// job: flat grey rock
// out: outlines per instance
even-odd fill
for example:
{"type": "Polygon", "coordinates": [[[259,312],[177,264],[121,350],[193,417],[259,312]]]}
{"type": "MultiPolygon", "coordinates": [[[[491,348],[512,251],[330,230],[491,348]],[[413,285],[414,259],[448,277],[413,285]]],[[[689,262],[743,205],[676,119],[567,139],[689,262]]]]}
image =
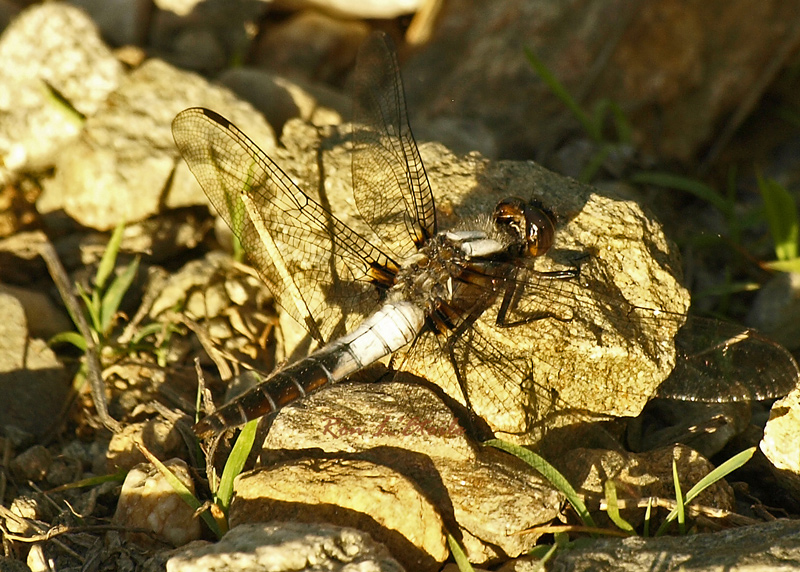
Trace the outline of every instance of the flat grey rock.
{"type": "Polygon", "coordinates": [[[294,523],[266,523],[241,525],[230,530],[219,543],[211,544],[200,542],[194,543],[173,552],[167,563],[167,572],[206,572],[210,570],[237,572],[258,572],[266,570],[273,572],[290,572],[301,570],[312,572],[402,572],[403,568],[389,556],[385,548],[373,541],[368,534],[356,530],[326,525],[314,525],[294,523]]]}
{"type": "Polygon", "coordinates": [[[548,565],[548,570],[555,572],[633,572],[658,570],[662,572],[689,570],[696,572],[771,572],[797,570],[800,566],[800,520],[778,520],[773,522],[731,529],[716,533],[652,539],[633,537],[622,540],[604,540],[590,541],[558,554],[548,565]]]}

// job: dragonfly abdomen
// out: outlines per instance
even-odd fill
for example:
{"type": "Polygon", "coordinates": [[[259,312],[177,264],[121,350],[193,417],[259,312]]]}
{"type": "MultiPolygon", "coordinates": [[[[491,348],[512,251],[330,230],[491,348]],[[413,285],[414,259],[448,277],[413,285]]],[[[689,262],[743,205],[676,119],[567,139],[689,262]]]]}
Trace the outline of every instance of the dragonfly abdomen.
{"type": "Polygon", "coordinates": [[[207,437],[230,427],[235,427],[278,410],[331,383],[335,383],[393,353],[412,341],[422,328],[425,318],[423,310],[413,303],[406,301],[386,303],[352,332],[330,343],[302,359],[275,373],[263,382],[197,423],[193,429],[198,436],[207,437]]]}

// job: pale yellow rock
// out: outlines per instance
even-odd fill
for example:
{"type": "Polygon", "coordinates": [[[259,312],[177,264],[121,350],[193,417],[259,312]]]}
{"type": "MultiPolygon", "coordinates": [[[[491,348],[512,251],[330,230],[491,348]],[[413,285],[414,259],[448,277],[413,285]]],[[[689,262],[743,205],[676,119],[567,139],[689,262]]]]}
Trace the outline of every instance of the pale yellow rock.
{"type": "MultiPolygon", "coordinates": [[[[114,517],[114,523],[121,526],[135,528],[145,528],[151,530],[175,546],[180,546],[199,538],[201,532],[199,519],[194,517],[194,510],[183,502],[161,473],[151,463],[143,463],[130,470],[124,482],[114,517]]],[[[164,463],[190,491],[194,494],[194,484],[191,478],[188,467],[184,461],[176,458],[164,463]]]]}

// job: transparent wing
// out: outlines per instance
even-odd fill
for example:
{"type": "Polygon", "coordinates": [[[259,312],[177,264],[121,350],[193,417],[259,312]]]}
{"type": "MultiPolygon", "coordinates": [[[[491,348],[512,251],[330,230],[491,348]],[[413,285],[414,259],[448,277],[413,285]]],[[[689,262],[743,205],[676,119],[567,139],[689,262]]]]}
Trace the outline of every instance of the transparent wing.
{"type": "Polygon", "coordinates": [[[504,290],[497,287],[493,304],[468,328],[437,335],[427,332],[399,362],[401,368],[431,380],[464,404],[464,389],[473,410],[496,430],[519,435],[535,436],[538,428],[597,419],[602,416],[635,416],[653,395],[685,400],[720,402],[760,400],[784,396],[798,384],[798,366],[786,349],[751,330],[732,324],[668,311],[634,306],[614,291],[601,269],[590,260],[582,265],[580,274],[567,279],[521,267],[505,284],[513,287],[513,299],[504,326],[496,322],[504,290]]]}
{"type": "Polygon", "coordinates": [[[782,346],[751,329],[713,319],[692,317],[683,325],[676,338],[678,356],[675,369],[668,379],[659,387],[658,396],[673,399],[707,402],[766,400],[784,396],[798,384],[798,366],[791,354],[782,346]]]}
{"type": "Polygon", "coordinates": [[[434,201],[428,179],[409,125],[403,87],[395,51],[384,34],[376,33],[369,37],[359,51],[355,75],[354,96],[354,122],[352,171],[355,201],[360,213],[390,251],[405,256],[412,252],[435,234],[437,230],[434,201]]]}
{"type": "Polygon", "coordinates": [[[172,131],[178,148],[211,202],[239,239],[253,264],[282,307],[307,328],[314,338],[321,342],[327,341],[348,315],[373,309],[378,303],[381,288],[390,283],[397,266],[394,261],[306,195],[273,161],[233,124],[215,112],[201,108],[190,108],[180,113],[173,122],[172,131]]]}

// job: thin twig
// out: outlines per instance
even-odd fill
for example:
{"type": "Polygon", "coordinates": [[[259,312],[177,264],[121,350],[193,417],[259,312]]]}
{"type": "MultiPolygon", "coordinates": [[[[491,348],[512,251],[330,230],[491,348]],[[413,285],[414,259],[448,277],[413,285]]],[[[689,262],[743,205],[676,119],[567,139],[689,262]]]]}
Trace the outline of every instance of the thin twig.
{"type": "Polygon", "coordinates": [[[105,393],[105,387],[101,374],[102,370],[97,342],[87,322],[82,308],[74,294],[70,284],[70,280],[52,244],[46,236],[44,236],[39,251],[60,294],[70,313],[76,321],[76,325],[81,335],[86,340],[86,351],[85,356],[89,381],[96,410],[100,419],[104,426],[114,433],[120,432],[121,427],[120,423],[109,415],[105,393]]]}

